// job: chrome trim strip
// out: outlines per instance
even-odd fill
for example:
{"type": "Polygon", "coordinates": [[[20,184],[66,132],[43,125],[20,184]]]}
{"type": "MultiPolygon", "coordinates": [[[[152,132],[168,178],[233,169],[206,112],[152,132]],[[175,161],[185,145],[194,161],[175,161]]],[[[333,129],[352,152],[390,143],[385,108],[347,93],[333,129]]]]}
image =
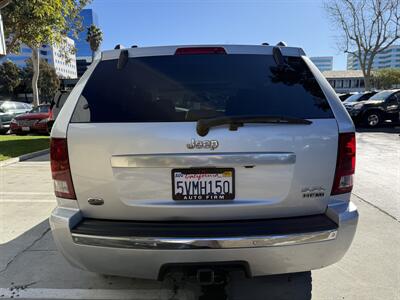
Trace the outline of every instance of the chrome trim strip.
{"type": "Polygon", "coordinates": [[[207,238],[172,238],[134,237],[113,237],[78,234],[71,233],[74,243],[84,245],[118,248],[139,249],[175,250],[194,249],[224,249],[247,248],[270,247],[296,245],[310,243],[327,241],[335,239],[337,235],[337,229],[331,230],[307,233],[282,235],[259,236],[247,237],[207,238]]]}
{"type": "Polygon", "coordinates": [[[252,152],[247,152],[241,153],[233,152],[231,153],[212,154],[204,153],[196,153],[166,154],[132,155],[116,155],[111,157],[111,165],[115,168],[167,168],[172,167],[176,168],[183,167],[201,167],[214,166],[223,167],[242,166],[265,165],[288,164],[294,164],[296,160],[296,156],[294,153],[252,152]]]}

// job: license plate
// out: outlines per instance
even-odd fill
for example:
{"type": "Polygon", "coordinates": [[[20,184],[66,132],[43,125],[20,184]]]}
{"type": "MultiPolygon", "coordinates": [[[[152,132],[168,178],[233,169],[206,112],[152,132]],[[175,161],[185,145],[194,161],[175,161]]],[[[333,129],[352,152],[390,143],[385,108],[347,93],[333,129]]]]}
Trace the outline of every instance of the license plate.
{"type": "Polygon", "coordinates": [[[235,196],[234,175],[234,168],[208,168],[204,169],[172,169],[172,196],[174,200],[233,200],[235,196]]]}
{"type": "Polygon", "coordinates": [[[22,131],[30,131],[30,127],[22,127],[22,129],[21,127],[22,131]]]}

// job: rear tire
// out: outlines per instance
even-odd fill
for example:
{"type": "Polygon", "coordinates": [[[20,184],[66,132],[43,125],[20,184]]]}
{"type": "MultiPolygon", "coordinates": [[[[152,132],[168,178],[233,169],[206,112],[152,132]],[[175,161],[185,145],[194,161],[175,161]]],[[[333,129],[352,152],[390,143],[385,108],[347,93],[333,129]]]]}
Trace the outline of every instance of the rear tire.
{"type": "Polygon", "coordinates": [[[363,118],[364,123],[367,127],[371,128],[375,128],[379,127],[382,123],[382,115],[380,112],[376,111],[369,111],[371,112],[366,112],[363,118]]]}

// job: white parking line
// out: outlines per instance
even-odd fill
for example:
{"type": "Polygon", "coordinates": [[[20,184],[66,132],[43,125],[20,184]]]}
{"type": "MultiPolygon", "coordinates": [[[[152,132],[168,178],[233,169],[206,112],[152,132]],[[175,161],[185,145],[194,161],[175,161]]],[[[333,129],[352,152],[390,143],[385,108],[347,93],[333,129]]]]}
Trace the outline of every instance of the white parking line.
{"type": "Polygon", "coordinates": [[[172,290],[163,289],[157,290],[154,289],[150,290],[141,289],[135,290],[122,290],[100,289],[54,289],[38,288],[16,289],[0,288],[0,298],[3,299],[14,298],[21,299],[68,299],[72,300],[77,299],[99,300],[108,299],[134,299],[132,300],[139,299],[143,300],[152,299],[171,299],[172,296],[175,299],[195,299],[183,290],[179,290],[175,296],[172,290]]]}
{"type": "Polygon", "coordinates": [[[24,203],[28,202],[37,203],[56,203],[56,200],[54,199],[1,199],[0,197],[0,203],[24,203]]]}
{"type": "Polygon", "coordinates": [[[48,192],[0,192],[0,196],[3,195],[54,195],[54,193],[48,192]]]}

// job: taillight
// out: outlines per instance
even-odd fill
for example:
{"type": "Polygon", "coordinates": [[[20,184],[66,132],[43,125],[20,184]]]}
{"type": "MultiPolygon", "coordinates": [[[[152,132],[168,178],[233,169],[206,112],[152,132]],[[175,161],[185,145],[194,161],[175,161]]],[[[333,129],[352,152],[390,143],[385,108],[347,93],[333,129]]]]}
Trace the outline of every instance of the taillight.
{"type": "Polygon", "coordinates": [[[73,185],[70,169],[67,144],[67,139],[63,138],[52,138],[50,142],[50,152],[51,166],[52,176],[54,184],[55,195],[61,198],[76,199],[76,197],[73,185]]]}
{"type": "Polygon", "coordinates": [[[226,52],[224,48],[222,47],[188,47],[184,48],[179,48],[175,51],[175,55],[187,55],[206,54],[226,54],[226,52]]]}
{"type": "Polygon", "coordinates": [[[336,167],[335,176],[331,193],[331,195],[335,195],[340,194],[351,192],[353,185],[353,176],[355,172],[356,148],[356,144],[355,133],[343,133],[339,134],[338,153],[336,167]]]}

